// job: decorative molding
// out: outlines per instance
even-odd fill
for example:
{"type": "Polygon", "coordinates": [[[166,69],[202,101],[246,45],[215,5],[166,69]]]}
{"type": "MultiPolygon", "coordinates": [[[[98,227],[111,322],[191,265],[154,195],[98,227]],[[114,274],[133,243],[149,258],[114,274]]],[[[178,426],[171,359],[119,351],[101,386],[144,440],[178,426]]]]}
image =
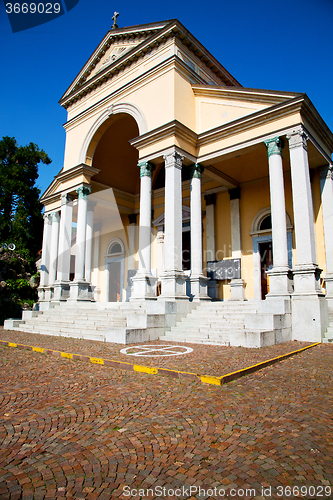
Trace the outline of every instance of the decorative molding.
{"type": "Polygon", "coordinates": [[[307,141],[309,137],[306,133],[303,128],[299,128],[301,129],[295,129],[295,130],[290,133],[292,134],[287,135],[287,138],[289,142],[289,149],[303,147],[303,149],[307,151],[307,141]]]}
{"type": "Polygon", "coordinates": [[[45,224],[49,224],[50,226],[52,222],[51,219],[51,215],[52,214],[48,213],[43,215],[44,223],[45,224]]]}
{"type": "Polygon", "coordinates": [[[74,196],[67,193],[62,193],[60,197],[61,201],[61,206],[69,204],[72,204],[75,198],[74,196]]]}
{"type": "Polygon", "coordinates": [[[50,213],[51,217],[51,220],[52,224],[55,223],[59,223],[60,219],[60,213],[57,211],[50,213]]]}
{"type": "Polygon", "coordinates": [[[204,171],[204,167],[202,165],[198,164],[193,164],[195,165],[190,166],[190,178],[197,178],[201,179],[202,177],[202,172],[204,171]]]}
{"type": "Polygon", "coordinates": [[[129,141],[130,144],[139,150],[170,137],[177,136],[177,138],[183,139],[191,145],[195,147],[197,146],[197,134],[177,120],[174,120],[166,124],[129,141]]]}
{"type": "Polygon", "coordinates": [[[284,146],[284,142],[282,138],[278,137],[275,137],[275,138],[264,141],[265,144],[267,148],[267,154],[268,158],[272,155],[278,155],[282,157],[282,150],[284,146]]]}
{"type": "Polygon", "coordinates": [[[175,151],[173,152],[163,156],[163,158],[165,162],[165,168],[173,167],[181,170],[182,168],[182,163],[184,159],[184,157],[179,154],[179,153],[175,151]]]}
{"type": "Polygon", "coordinates": [[[198,58],[223,84],[230,86],[241,86],[239,83],[209,52],[178,20],[175,19],[168,22],[145,25],[109,31],[68,89],[58,102],[66,108],[102,84],[127,67],[133,65],[138,60],[144,57],[161,45],[165,44],[168,39],[176,39],[198,58]],[[138,39],[138,43],[134,48],[127,51],[117,59],[98,71],[95,76],[89,77],[112,43],[128,38],[131,34],[138,39]]]}
{"type": "Polygon", "coordinates": [[[78,195],[78,199],[87,199],[88,196],[91,192],[91,188],[89,187],[84,186],[80,186],[76,191],[78,195]]]}
{"type": "Polygon", "coordinates": [[[148,177],[152,178],[152,175],[155,168],[155,165],[148,161],[138,162],[138,166],[140,169],[140,178],[147,176],[148,177]]]}
{"type": "MultiPolygon", "coordinates": [[[[261,234],[270,233],[272,232],[272,229],[264,230],[260,230],[260,226],[262,221],[268,216],[271,215],[271,207],[266,207],[257,213],[252,222],[250,235],[253,236],[257,236],[261,234]]],[[[288,231],[292,231],[293,227],[290,217],[286,211],[286,213],[287,232],[288,231]]]]}

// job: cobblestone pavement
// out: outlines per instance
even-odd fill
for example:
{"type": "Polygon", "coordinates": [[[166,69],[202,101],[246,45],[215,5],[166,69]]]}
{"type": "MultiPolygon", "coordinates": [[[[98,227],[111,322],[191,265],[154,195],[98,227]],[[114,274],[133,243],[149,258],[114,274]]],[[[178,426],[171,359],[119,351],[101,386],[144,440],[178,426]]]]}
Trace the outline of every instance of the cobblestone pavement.
{"type": "MultiPolygon", "coordinates": [[[[221,387],[202,384],[191,380],[151,376],[8,347],[0,345],[0,499],[101,499],[177,498],[206,499],[231,498],[242,499],[333,498],[333,435],[332,406],[333,345],[321,344],[289,359],[221,387]]],[[[75,352],[84,345],[79,340],[53,338],[48,347],[75,352]],[[67,348],[58,344],[64,340],[69,343],[67,348]]],[[[224,357],[241,356],[235,364],[242,364],[241,353],[228,348],[224,357]]],[[[209,352],[199,347],[194,356],[204,352],[206,361],[209,352]]],[[[214,348],[210,346],[210,357],[214,360],[214,348]]],[[[225,373],[224,366],[219,366],[219,374],[225,373]]],[[[249,350],[245,355],[250,360],[252,355],[249,350]]],[[[291,346],[284,346],[286,353],[291,346]]],[[[273,350],[261,351],[272,354],[273,350]]]]}
{"type": "Polygon", "coordinates": [[[259,349],[250,349],[242,347],[230,347],[157,341],[146,342],[142,345],[158,345],[162,347],[172,345],[178,345],[191,347],[193,352],[180,356],[163,357],[157,356],[143,357],[129,356],[121,353],[120,350],[129,346],[102,342],[53,336],[5,330],[0,326],[0,340],[68,352],[78,354],[133,363],[143,364],[147,366],[156,366],[166,369],[180,370],[205,375],[221,376],[226,374],[301,348],[311,344],[311,343],[291,341],[286,343],[259,349]]]}

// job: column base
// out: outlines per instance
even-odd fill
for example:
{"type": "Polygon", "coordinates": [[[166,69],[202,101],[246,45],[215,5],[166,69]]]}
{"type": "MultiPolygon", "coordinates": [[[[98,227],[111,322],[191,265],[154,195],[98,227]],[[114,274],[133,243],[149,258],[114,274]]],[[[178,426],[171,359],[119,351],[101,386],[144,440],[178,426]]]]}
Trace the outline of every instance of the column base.
{"type": "Polygon", "coordinates": [[[48,286],[44,288],[44,301],[49,302],[52,300],[53,296],[54,290],[53,286],[48,286]]]}
{"type": "Polygon", "coordinates": [[[230,289],[231,295],[229,300],[236,301],[245,301],[245,287],[246,285],[243,279],[232,279],[229,284],[230,285],[230,289]]]}
{"type": "Polygon", "coordinates": [[[58,301],[66,301],[70,296],[70,282],[69,280],[67,281],[56,281],[54,284],[54,290],[53,299],[51,300],[58,301]]]}
{"type": "Polygon", "coordinates": [[[319,296],[324,296],[321,288],[320,281],[320,275],[322,270],[318,268],[314,263],[309,265],[301,265],[297,266],[292,270],[294,277],[294,291],[293,296],[306,296],[310,295],[319,296]]]}
{"type": "Polygon", "coordinates": [[[149,274],[141,274],[137,273],[136,275],[131,278],[133,283],[131,296],[129,300],[130,302],[135,301],[150,300],[156,300],[157,296],[156,295],[156,286],[157,278],[149,274]]]}
{"type": "Polygon", "coordinates": [[[70,282],[70,296],[67,301],[94,301],[93,297],[92,296],[91,287],[90,283],[87,282],[82,280],[83,281],[76,281],[70,282]]]}
{"type": "Polygon", "coordinates": [[[321,342],[328,325],[328,305],[325,297],[313,294],[314,295],[292,295],[292,339],[294,340],[310,342],[321,342]]]}
{"type": "Polygon", "coordinates": [[[293,293],[293,280],[292,273],[289,267],[283,267],[279,268],[277,267],[273,268],[266,273],[269,277],[269,292],[265,298],[288,297],[293,293]]]}
{"type": "Polygon", "coordinates": [[[161,295],[157,298],[160,300],[170,300],[172,301],[178,299],[189,299],[186,293],[186,282],[187,276],[181,271],[176,270],[174,271],[166,271],[160,276],[161,282],[161,295]]]}
{"type": "Polygon", "coordinates": [[[191,275],[189,279],[190,280],[191,292],[191,297],[193,301],[207,300],[211,300],[207,293],[207,286],[210,279],[201,274],[202,275],[191,275]]]}
{"type": "Polygon", "coordinates": [[[45,301],[45,287],[43,286],[39,287],[38,288],[38,301],[40,302],[45,301]]]}

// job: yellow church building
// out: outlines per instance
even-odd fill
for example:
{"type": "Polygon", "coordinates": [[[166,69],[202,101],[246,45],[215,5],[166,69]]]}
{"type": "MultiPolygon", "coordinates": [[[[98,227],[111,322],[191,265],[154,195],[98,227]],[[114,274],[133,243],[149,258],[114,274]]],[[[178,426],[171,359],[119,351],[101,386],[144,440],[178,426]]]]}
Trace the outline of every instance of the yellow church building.
{"type": "Polygon", "coordinates": [[[73,336],[123,343],[160,339],[184,342],[260,347],[294,339],[317,342],[333,340],[333,255],[333,192],[332,169],[333,135],[307,96],[301,93],[244,88],[177,19],[123,28],[113,25],[59,101],[68,112],[64,166],[41,198],[45,206],[41,280],[36,311],[25,312],[19,328],[26,331],[73,336]]]}

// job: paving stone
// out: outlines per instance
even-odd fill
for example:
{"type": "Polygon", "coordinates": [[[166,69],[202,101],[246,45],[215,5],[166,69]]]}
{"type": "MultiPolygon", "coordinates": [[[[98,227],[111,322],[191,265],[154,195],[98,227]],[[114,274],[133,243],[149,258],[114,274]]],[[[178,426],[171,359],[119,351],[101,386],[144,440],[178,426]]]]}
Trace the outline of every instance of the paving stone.
{"type": "MultiPolygon", "coordinates": [[[[271,487],[276,500],[276,486],[324,486],[332,484],[333,428],[332,409],[333,345],[323,344],[292,358],[221,387],[202,384],[194,380],[151,376],[29,351],[0,346],[0,500],[85,498],[89,500],[125,499],[123,488],[127,485],[136,489],[143,488],[196,486],[207,489],[220,486],[230,492],[231,488],[255,488],[256,494],[240,498],[265,498],[261,489],[271,487]]],[[[196,371],[210,367],[222,375],[225,369],[230,370],[299,347],[298,343],[289,343],[276,349],[250,350],[196,345],[189,361],[180,360],[162,361],[165,368],[170,363],[177,368],[194,365],[196,371]]],[[[52,338],[49,348],[114,359],[115,347],[71,339],[52,338]]],[[[32,345],[44,336],[30,336],[23,342],[32,345]]],[[[8,340],[23,343],[22,339],[15,338],[15,332],[8,332],[8,340]]],[[[192,500],[200,497],[194,493],[192,500]]],[[[333,491],[326,499],[333,498],[333,491]]]]}

